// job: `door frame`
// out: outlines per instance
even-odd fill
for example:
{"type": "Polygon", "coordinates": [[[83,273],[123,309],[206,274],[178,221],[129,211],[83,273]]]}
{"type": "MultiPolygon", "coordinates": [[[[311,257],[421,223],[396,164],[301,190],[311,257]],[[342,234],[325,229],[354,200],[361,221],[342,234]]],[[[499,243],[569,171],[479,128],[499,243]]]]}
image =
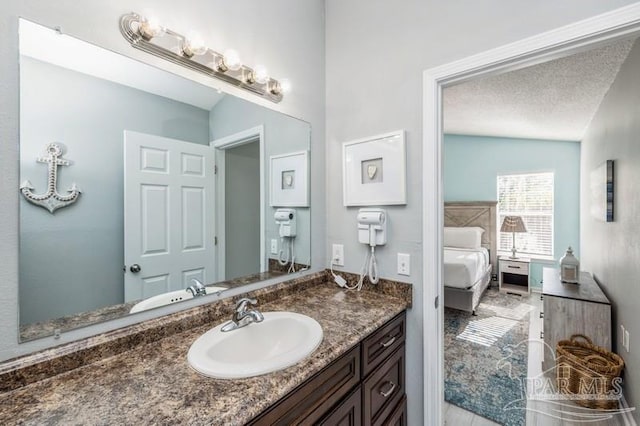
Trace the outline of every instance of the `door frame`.
{"type": "Polygon", "coordinates": [[[257,141],[259,145],[260,203],[260,266],[261,272],[266,271],[267,262],[266,241],[266,222],[265,213],[266,209],[265,154],[264,125],[260,125],[211,141],[210,145],[214,152],[214,157],[217,168],[216,201],[216,234],[218,241],[216,254],[218,280],[223,282],[225,275],[225,246],[226,242],[225,221],[225,150],[257,141]]]}
{"type": "Polygon", "coordinates": [[[640,2],[615,10],[456,61],[423,71],[423,207],[423,365],[424,377],[423,390],[424,424],[438,425],[443,424],[442,410],[444,398],[444,311],[443,306],[444,288],[442,283],[443,217],[443,176],[442,169],[443,127],[442,88],[482,77],[504,73],[595,48],[617,39],[637,37],[640,31],[640,2]]]}

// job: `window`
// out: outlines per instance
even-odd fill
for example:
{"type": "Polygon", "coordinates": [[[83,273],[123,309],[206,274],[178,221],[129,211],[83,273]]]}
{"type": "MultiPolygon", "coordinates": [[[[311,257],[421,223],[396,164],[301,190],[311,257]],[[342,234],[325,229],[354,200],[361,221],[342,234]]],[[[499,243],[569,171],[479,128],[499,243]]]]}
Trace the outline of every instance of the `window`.
{"type": "MultiPolygon", "coordinates": [[[[522,174],[499,175],[497,184],[498,190],[498,205],[499,229],[505,216],[521,216],[528,232],[515,234],[516,247],[520,254],[553,256],[553,209],[554,173],[529,173],[522,174]]],[[[510,251],[512,247],[512,234],[499,232],[498,251],[510,251]]]]}

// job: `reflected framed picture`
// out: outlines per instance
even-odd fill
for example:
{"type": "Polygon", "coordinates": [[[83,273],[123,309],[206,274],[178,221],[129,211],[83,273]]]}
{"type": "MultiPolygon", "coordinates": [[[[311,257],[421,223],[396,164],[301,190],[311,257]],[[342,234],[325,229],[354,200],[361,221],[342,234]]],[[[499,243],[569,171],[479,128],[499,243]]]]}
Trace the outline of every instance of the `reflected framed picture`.
{"type": "Polygon", "coordinates": [[[301,151],[286,154],[270,156],[270,205],[273,207],[309,207],[308,151],[301,151]]]}
{"type": "Polygon", "coordinates": [[[600,221],[609,222],[614,222],[614,160],[607,160],[590,173],[590,210],[592,217],[600,221]]]}
{"type": "Polygon", "coordinates": [[[405,135],[404,129],[386,134],[343,143],[343,205],[348,206],[397,205],[406,205],[406,158],[405,135]]]}

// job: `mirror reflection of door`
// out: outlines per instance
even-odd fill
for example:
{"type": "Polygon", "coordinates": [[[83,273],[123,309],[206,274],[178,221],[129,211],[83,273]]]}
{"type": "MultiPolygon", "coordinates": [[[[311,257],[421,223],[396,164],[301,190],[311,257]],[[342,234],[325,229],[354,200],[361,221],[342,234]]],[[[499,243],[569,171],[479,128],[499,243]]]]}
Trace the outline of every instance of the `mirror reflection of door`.
{"type": "Polygon", "coordinates": [[[132,301],[188,287],[194,278],[206,283],[215,281],[215,251],[214,239],[215,217],[214,205],[215,195],[215,178],[213,172],[213,151],[209,146],[129,131],[125,131],[125,165],[124,170],[125,206],[125,301],[132,301]]]}
{"type": "Polygon", "coordinates": [[[261,270],[260,257],[261,246],[260,237],[260,158],[259,141],[257,140],[227,149],[224,152],[224,196],[225,222],[225,280],[254,274],[261,270]]]}

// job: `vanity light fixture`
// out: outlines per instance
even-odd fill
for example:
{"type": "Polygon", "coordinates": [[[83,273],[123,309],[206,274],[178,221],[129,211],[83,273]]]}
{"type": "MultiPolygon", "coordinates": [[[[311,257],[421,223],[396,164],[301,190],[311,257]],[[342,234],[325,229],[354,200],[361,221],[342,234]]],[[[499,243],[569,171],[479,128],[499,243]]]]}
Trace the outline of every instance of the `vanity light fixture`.
{"type": "Polygon", "coordinates": [[[164,29],[160,25],[158,20],[154,17],[150,18],[141,18],[138,29],[139,33],[144,39],[148,41],[155,37],[161,36],[164,33],[164,29]]]}
{"type": "Polygon", "coordinates": [[[256,82],[260,84],[266,84],[269,80],[270,79],[267,68],[263,65],[257,65],[254,70],[253,73],[253,77],[255,81],[256,82]]]}
{"type": "Polygon", "coordinates": [[[181,49],[182,55],[188,58],[191,58],[195,55],[202,55],[206,53],[208,49],[204,44],[204,42],[201,38],[196,35],[190,35],[189,37],[184,39],[181,49]]]}
{"type": "Polygon", "coordinates": [[[280,86],[283,94],[284,93],[285,94],[290,92],[292,88],[292,85],[290,80],[286,78],[284,78],[280,80],[280,86]]]}
{"type": "Polygon", "coordinates": [[[222,56],[219,61],[217,65],[217,70],[221,72],[226,72],[230,70],[232,71],[236,71],[240,69],[242,65],[238,54],[235,50],[231,49],[227,49],[222,56]]]}
{"type": "Polygon", "coordinates": [[[258,65],[253,68],[241,63],[238,53],[232,49],[225,50],[223,54],[208,48],[200,37],[194,34],[184,36],[160,25],[158,20],[144,17],[133,12],[122,16],[120,20],[120,30],[123,36],[133,47],[187,68],[220,79],[237,87],[244,89],[276,103],[281,101],[284,93],[288,92],[291,88],[290,82],[285,79],[278,81],[269,76],[266,66],[258,65]]]}

